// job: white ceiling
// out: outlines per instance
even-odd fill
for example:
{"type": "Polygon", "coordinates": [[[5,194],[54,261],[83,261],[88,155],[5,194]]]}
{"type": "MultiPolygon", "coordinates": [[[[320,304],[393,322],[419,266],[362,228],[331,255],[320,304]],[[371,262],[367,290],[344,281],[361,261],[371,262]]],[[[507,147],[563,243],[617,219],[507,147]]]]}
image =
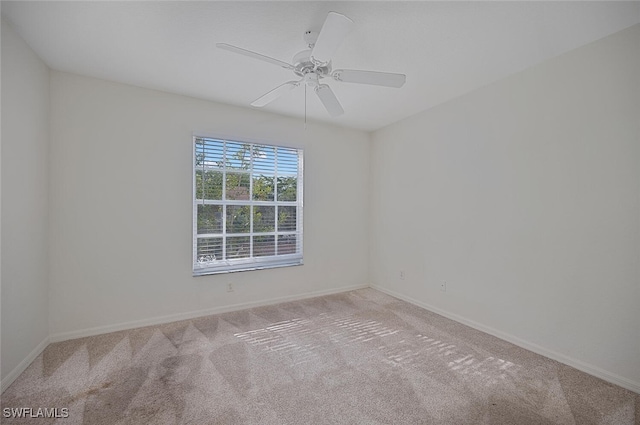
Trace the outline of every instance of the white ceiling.
{"type": "MultiPolygon", "coordinates": [[[[328,11],[336,11],[351,17],[356,27],[333,57],[334,68],[359,69],[406,73],[408,82],[400,89],[329,82],[346,111],[343,116],[331,119],[314,94],[308,91],[308,118],[364,130],[374,130],[441,103],[570,50],[640,22],[640,2],[483,2],[323,2],[193,2],[189,1],[103,2],[3,2],[2,13],[43,60],[54,69],[246,107],[255,99],[283,82],[294,79],[291,71],[215,48],[217,42],[229,43],[289,62],[295,53],[306,48],[301,37],[306,30],[320,30],[328,11]]],[[[263,108],[269,111],[299,117],[304,114],[304,90],[299,88],[263,108]]]]}

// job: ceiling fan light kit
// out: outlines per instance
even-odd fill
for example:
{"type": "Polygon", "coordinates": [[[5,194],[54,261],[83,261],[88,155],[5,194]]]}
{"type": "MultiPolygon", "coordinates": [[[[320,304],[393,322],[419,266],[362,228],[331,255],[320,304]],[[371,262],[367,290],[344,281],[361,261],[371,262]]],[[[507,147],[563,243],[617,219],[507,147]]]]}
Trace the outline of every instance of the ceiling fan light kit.
{"type": "Polygon", "coordinates": [[[340,103],[329,85],[321,83],[322,79],[329,77],[338,82],[365,84],[397,88],[402,87],[406,80],[406,76],[402,74],[368,71],[338,69],[332,71],[332,65],[331,58],[342,42],[353,28],[353,21],[344,15],[334,12],[329,12],[320,32],[308,31],[304,33],[303,39],[309,48],[299,52],[294,56],[291,64],[239,47],[219,42],[216,47],[235,53],[276,65],[294,72],[300,79],[296,81],[289,81],[275,88],[250,104],[255,107],[263,107],[302,84],[312,88],[327,111],[333,118],[341,115],[345,112],[340,103]]]}

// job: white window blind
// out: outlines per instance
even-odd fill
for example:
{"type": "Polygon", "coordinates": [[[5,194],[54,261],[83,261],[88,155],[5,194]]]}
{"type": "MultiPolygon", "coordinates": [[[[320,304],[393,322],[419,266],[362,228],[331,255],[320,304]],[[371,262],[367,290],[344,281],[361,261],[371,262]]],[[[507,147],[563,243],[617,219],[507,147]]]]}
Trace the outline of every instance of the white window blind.
{"type": "Polygon", "coordinates": [[[195,136],[194,142],[193,239],[193,274],[198,275],[296,265],[303,263],[303,151],[299,149],[195,136]]]}

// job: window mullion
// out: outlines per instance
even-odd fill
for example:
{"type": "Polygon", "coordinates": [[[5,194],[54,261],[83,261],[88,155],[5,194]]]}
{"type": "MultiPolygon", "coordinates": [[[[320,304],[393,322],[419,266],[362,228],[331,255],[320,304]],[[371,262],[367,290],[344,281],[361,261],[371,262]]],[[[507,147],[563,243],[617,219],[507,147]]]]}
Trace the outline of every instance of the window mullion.
{"type": "Polygon", "coordinates": [[[277,257],[278,253],[278,194],[278,150],[277,146],[274,150],[274,196],[275,208],[274,221],[275,219],[274,228],[275,232],[274,241],[274,252],[277,257]]]}
{"type": "Polygon", "coordinates": [[[254,245],[253,247],[254,239],[253,234],[254,228],[254,224],[253,219],[254,215],[253,196],[253,169],[254,147],[253,143],[250,147],[250,154],[249,177],[249,184],[250,182],[249,191],[249,196],[250,206],[249,210],[250,220],[250,234],[249,238],[250,244],[250,249],[249,251],[251,259],[254,257],[254,245]]]}
{"type": "Polygon", "coordinates": [[[222,196],[223,205],[221,222],[222,220],[222,257],[225,261],[227,259],[226,252],[226,219],[227,215],[226,192],[226,178],[227,150],[226,141],[223,141],[222,170],[222,196]]]}
{"type": "Polygon", "coordinates": [[[297,179],[296,186],[297,184],[296,197],[296,213],[297,211],[296,220],[296,245],[296,253],[302,252],[303,240],[303,186],[304,182],[303,171],[303,159],[301,151],[298,151],[298,160],[297,179]]]}

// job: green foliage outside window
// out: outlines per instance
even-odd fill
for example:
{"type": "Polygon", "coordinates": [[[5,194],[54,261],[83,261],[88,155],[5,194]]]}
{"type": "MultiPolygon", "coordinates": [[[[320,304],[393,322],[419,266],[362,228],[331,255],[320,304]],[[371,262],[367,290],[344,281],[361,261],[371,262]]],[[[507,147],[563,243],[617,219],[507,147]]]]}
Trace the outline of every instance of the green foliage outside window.
{"type": "Polygon", "coordinates": [[[297,202],[298,178],[294,175],[274,175],[274,173],[295,173],[297,159],[295,150],[233,142],[225,142],[212,139],[196,139],[195,154],[195,189],[197,224],[196,234],[202,235],[197,242],[198,261],[209,262],[215,260],[254,257],[296,253],[296,234],[281,235],[280,232],[295,232],[297,228],[297,205],[279,205],[280,202],[297,202]],[[258,202],[252,205],[234,204],[233,201],[258,202]],[[259,235],[259,233],[272,233],[277,231],[276,235],[259,235]],[[277,169],[280,158],[283,169],[277,169]],[[272,203],[263,205],[259,202],[272,203]]]}

